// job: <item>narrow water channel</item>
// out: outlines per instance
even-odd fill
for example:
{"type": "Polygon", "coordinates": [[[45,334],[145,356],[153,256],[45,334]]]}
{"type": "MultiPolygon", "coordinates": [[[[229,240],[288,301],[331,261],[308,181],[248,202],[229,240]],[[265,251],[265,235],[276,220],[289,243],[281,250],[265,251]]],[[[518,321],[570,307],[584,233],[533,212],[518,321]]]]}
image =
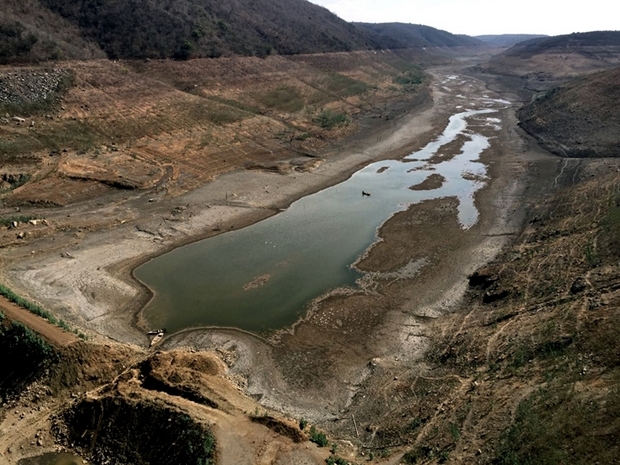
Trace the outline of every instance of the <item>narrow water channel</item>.
{"type": "Polygon", "coordinates": [[[441,136],[420,150],[400,160],[391,160],[370,164],[344,182],[293,203],[286,211],[257,224],[185,246],[152,260],[135,270],[135,276],[154,291],[154,296],[144,310],[144,316],[152,328],[166,328],[169,333],[187,328],[211,326],[232,327],[259,333],[264,333],[291,325],[302,316],[309,302],[331,290],[347,286],[354,287],[361,276],[351,265],[376,241],[378,228],[395,213],[414,203],[436,198],[455,197],[459,199],[458,219],[464,229],[471,227],[479,219],[474,203],[474,193],[484,185],[487,167],[477,160],[490,143],[487,137],[467,128],[475,118],[476,124],[491,127],[498,124],[498,119],[484,116],[504,107],[507,102],[486,99],[467,110],[453,115],[441,136]],[[443,182],[440,187],[426,190],[411,190],[412,186],[420,184],[432,175],[443,182]],[[372,195],[362,195],[362,190],[372,195]]]}

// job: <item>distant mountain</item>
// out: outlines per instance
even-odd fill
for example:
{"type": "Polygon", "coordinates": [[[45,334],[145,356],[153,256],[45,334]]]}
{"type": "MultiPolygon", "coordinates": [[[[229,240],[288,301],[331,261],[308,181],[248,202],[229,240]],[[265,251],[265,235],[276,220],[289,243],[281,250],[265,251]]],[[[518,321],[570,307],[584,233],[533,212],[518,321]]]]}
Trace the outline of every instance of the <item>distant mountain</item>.
{"type": "Polygon", "coordinates": [[[433,47],[480,46],[484,43],[472,37],[456,35],[427,26],[395,23],[385,24],[348,23],[324,8],[304,0],[31,0],[3,0],[3,13],[0,19],[0,62],[23,62],[49,59],[122,58],[171,58],[214,57],[236,55],[265,57],[271,54],[293,55],[343,51],[433,47]]]}
{"type": "Polygon", "coordinates": [[[559,155],[571,157],[620,157],[620,92],[620,68],[614,68],[572,81],[561,87],[548,92],[545,96],[526,106],[518,112],[520,124],[526,131],[535,136],[546,149],[559,155]]]}
{"type": "Polygon", "coordinates": [[[529,57],[537,54],[560,50],[570,51],[586,47],[616,47],[620,46],[620,31],[594,31],[596,32],[576,33],[566,35],[547,37],[534,39],[518,43],[505,52],[505,55],[510,56],[529,57]]]}
{"type": "Polygon", "coordinates": [[[448,47],[473,46],[475,47],[485,45],[481,40],[465,35],[457,35],[428,26],[402,23],[352,23],[357,27],[377,34],[385,40],[389,39],[400,43],[402,47],[448,47]]]}
{"type": "Polygon", "coordinates": [[[518,43],[511,47],[495,55],[489,61],[479,66],[484,72],[511,76],[518,76],[527,80],[526,88],[534,92],[545,91],[560,84],[562,80],[571,79],[577,76],[620,66],[620,31],[596,31],[585,33],[576,33],[567,35],[537,38],[518,43]]]}
{"type": "Polygon", "coordinates": [[[517,34],[516,34],[505,34],[501,35],[483,35],[475,36],[473,37],[487,44],[494,47],[509,47],[521,42],[529,40],[550,37],[546,35],[517,34]]]}

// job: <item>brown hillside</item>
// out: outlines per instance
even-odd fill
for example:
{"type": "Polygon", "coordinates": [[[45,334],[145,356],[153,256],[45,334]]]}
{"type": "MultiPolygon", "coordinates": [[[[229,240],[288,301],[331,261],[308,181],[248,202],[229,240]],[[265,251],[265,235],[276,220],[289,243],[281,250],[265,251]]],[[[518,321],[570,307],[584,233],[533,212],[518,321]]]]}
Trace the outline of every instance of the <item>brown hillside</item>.
{"type": "Polygon", "coordinates": [[[620,65],[620,31],[605,31],[580,34],[575,34],[534,39],[520,43],[497,55],[479,68],[488,73],[521,78],[525,86],[532,91],[546,91],[567,79],[594,72],[616,67],[620,65]]]}
{"type": "Polygon", "coordinates": [[[620,103],[620,67],[577,80],[549,92],[543,97],[528,105],[519,112],[520,125],[537,139],[548,150],[558,155],[572,157],[620,157],[620,114],[618,110],[620,103]]]}
{"type": "Polygon", "coordinates": [[[193,188],[221,174],[244,166],[280,170],[300,169],[330,143],[356,131],[358,117],[378,110],[378,106],[390,102],[406,105],[425,99],[424,85],[410,83],[410,76],[423,76],[410,62],[423,59],[411,52],[387,53],[358,52],[328,55],[258,58],[222,58],[217,60],[159,61],[116,63],[109,61],[72,62],[60,68],[23,68],[7,70],[0,74],[0,111],[10,116],[0,121],[0,156],[4,162],[4,187],[10,204],[36,203],[63,205],[98,196],[113,188],[130,189],[166,188],[177,194],[193,188]]]}

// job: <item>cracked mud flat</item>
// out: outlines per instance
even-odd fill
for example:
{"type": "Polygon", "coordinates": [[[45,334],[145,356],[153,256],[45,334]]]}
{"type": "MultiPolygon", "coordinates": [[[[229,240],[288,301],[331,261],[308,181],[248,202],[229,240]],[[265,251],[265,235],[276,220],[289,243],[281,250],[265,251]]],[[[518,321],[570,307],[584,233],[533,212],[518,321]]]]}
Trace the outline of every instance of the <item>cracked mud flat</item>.
{"type": "MultiPolygon", "coordinates": [[[[188,330],[167,337],[159,348],[222,349],[236,354],[230,372],[244,380],[245,391],[268,406],[292,415],[318,421],[333,420],[332,428],[351,435],[354,428],[346,409],[357,395],[356,411],[362,420],[372,398],[371,392],[366,403],[359,401],[371,376],[385,377],[405,366],[423,370],[419,359],[426,346],[426,321],[452,309],[459,301],[466,286],[466,276],[493,257],[517,229],[521,218],[517,203],[527,184],[527,167],[538,160],[538,154],[528,152],[517,132],[513,108],[505,108],[475,129],[490,138],[491,146],[481,156],[489,175],[486,187],[475,196],[480,220],[472,227],[463,231],[457,220],[457,202],[453,197],[420,203],[396,215],[381,228],[380,239],[356,265],[362,270],[377,273],[367,292],[328,295],[316,300],[303,320],[267,340],[240,331],[214,328],[188,330]]],[[[96,211],[99,217],[113,216],[116,209],[124,209],[132,219],[111,229],[82,235],[76,234],[47,239],[36,248],[18,248],[3,251],[4,277],[16,291],[44,304],[62,317],[89,330],[93,337],[105,336],[124,343],[149,345],[137,311],[149,300],[149,292],[132,279],[131,270],[151,257],[189,242],[269,217],[300,197],[343,180],[360,167],[382,158],[403,158],[442,133],[448,117],[475,103],[475,99],[498,98],[480,81],[462,76],[457,71],[436,69],[433,106],[401,118],[391,130],[361,138],[311,171],[284,175],[257,171],[237,171],[173,200],[159,193],[154,199],[119,197],[96,211]],[[156,215],[144,215],[142,210],[148,199],[155,203],[156,215]],[[169,212],[183,205],[182,213],[175,216],[169,212]]],[[[93,213],[77,209],[71,212],[76,221],[93,213]]]]}

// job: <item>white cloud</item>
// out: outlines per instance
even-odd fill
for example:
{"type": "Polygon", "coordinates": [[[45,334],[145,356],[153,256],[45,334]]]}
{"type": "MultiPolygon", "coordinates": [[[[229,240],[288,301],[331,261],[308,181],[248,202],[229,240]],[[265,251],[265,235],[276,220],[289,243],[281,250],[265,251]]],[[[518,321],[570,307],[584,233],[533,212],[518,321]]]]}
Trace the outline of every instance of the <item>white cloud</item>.
{"type": "Polygon", "coordinates": [[[501,2],[488,0],[310,0],[314,3],[323,5],[344,19],[351,21],[374,22],[401,22],[427,25],[452,32],[472,35],[485,34],[518,33],[536,33],[554,35],[597,30],[618,30],[620,26],[616,16],[611,12],[609,0],[590,0],[586,2],[573,0],[522,0],[515,2],[501,2]]]}

